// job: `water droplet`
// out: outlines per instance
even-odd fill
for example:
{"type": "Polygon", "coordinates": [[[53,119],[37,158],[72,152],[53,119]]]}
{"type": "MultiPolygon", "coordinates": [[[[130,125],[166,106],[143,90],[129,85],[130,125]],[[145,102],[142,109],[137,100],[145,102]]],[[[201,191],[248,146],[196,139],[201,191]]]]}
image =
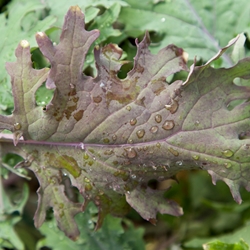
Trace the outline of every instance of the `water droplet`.
{"type": "Polygon", "coordinates": [[[137,154],[134,148],[125,148],[126,153],[127,157],[131,159],[136,157],[137,155],[137,154]]]}
{"type": "Polygon", "coordinates": [[[162,116],[158,114],[155,116],[155,120],[158,124],[159,123],[162,121],[162,116]]]}
{"type": "Polygon", "coordinates": [[[179,106],[177,101],[173,99],[172,99],[170,104],[165,105],[165,108],[170,111],[171,114],[173,114],[177,111],[178,107],[179,106]]]}
{"type": "Polygon", "coordinates": [[[128,194],[130,194],[130,191],[125,192],[128,194]]]}
{"type": "Polygon", "coordinates": [[[84,143],[81,142],[79,145],[82,150],[86,149],[85,148],[84,143]]]}
{"type": "Polygon", "coordinates": [[[65,211],[61,210],[59,212],[59,216],[61,219],[64,215],[64,212],[65,211]]]}
{"type": "Polygon", "coordinates": [[[130,123],[132,126],[136,124],[137,123],[137,119],[136,118],[132,118],[130,121],[130,123]]]}
{"type": "Polygon", "coordinates": [[[132,144],[133,142],[132,138],[131,140],[130,138],[128,141],[129,144],[132,144]]]}
{"type": "Polygon", "coordinates": [[[156,144],[157,149],[158,148],[162,147],[161,146],[161,145],[158,141],[156,144]]]}
{"type": "Polygon", "coordinates": [[[222,151],[222,153],[225,157],[229,158],[233,156],[234,154],[234,152],[229,149],[225,149],[227,150],[222,151]]]}
{"type": "Polygon", "coordinates": [[[199,120],[195,121],[195,126],[197,126],[201,123],[198,121],[199,120]]]}
{"type": "Polygon", "coordinates": [[[115,141],[116,141],[117,137],[115,134],[113,135],[112,136],[112,140],[115,141]]]}
{"type": "Polygon", "coordinates": [[[154,126],[150,128],[150,132],[155,133],[157,133],[158,129],[158,126],[154,126]]]}
{"type": "Polygon", "coordinates": [[[111,149],[109,149],[105,151],[104,154],[107,155],[111,155],[115,152],[111,149]]]}
{"type": "Polygon", "coordinates": [[[92,186],[90,183],[86,183],[85,186],[85,191],[91,191],[93,187],[92,186]]]}
{"type": "Polygon", "coordinates": [[[153,170],[157,170],[157,166],[152,166],[153,170]]]}
{"type": "Polygon", "coordinates": [[[161,22],[165,22],[166,21],[165,17],[162,17],[161,20],[161,22]]]}
{"type": "Polygon", "coordinates": [[[138,138],[142,138],[145,134],[145,130],[143,129],[141,129],[136,132],[138,138]]]}
{"type": "Polygon", "coordinates": [[[107,144],[111,141],[107,138],[104,138],[103,141],[103,142],[107,144]]]}
{"type": "Polygon", "coordinates": [[[166,171],[167,171],[169,170],[165,167],[167,166],[162,166],[162,168],[166,171]]]}
{"type": "Polygon", "coordinates": [[[63,203],[59,203],[59,208],[63,208],[64,206],[64,204],[63,203]]]}
{"type": "Polygon", "coordinates": [[[134,174],[132,174],[131,177],[132,179],[136,179],[136,175],[134,174]]]}
{"type": "Polygon", "coordinates": [[[175,124],[173,120],[166,120],[162,126],[162,128],[166,130],[170,130],[174,128],[175,124]]]}
{"type": "Polygon", "coordinates": [[[86,176],[84,179],[85,182],[89,183],[90,181],[86,176]]]}
{"type": "Polygon", "coordinates": [[[194,155],[191,157],[195,160],[199,160],[199,156],[198,155],[194,155]]]}
{"type": "Polygon", "coordinates": [[[14,124],[14,129],[16,130],[20,130],[22,126],[21,125],[21,124],[17,122],[17,123],[14,124]]]}
{"type": "Polygon", "coordinates": [[[86,153],[84,153],[83,157],[86,161],[87,160],[89,159],[89,155],[86,153]]]}
{"type": "Polygon", "coordinates": [[[179,157],[179,152],[171,147],[167,149],[169,150],[168,151],[173,154],[173,155],[177,157],[178,155],[179,157]]]}
{"type": "Polygon", "coordinates": [[[224,166],[228,169],[233,165],[230,163],[224,163],[224,166]]]}
{"type": "Polygon", "coordinates": [[[183,162],[181,161],[177,161],[176,164],[177,165],[181,166],[182,164],[183,166],[183,162]]]}
{"type": "Polygon", "coordinates": [[[129,105],[128,107],[127,105],[126,110],[131,111],[131,107],[129,105]]]}
{"type": "Polygon", "coordinates": [[[103,82],[101,82],[100,85],[101,88],[105,87],[105,83],[103,82]]]}
{"type": "Polygon", "coordinates": [[[71,83],[69,84],[71,89],[74,89],[75,87],[75,85],[71,83]]]}

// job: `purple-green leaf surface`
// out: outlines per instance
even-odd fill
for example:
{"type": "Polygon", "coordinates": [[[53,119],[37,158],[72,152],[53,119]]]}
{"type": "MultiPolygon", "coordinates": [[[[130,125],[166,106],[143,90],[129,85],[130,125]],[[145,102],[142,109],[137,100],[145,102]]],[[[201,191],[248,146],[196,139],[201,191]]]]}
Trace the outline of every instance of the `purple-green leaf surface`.
{"type": "Polygon", "coordinates": [[[172,178],[181,170],[204,169],[212,176],[212,181],[222,180],[229,186],[235,200],[240,203],[239,187],[243,186],[250,191],[249,154],[249,115],[250,107],[248,100],[250,96],[250,87],[237,86],[232,82],[236,78],[248,79],[250,75],[250,58],[244,58],[233,67],[228,69],[213,69],[209,64],[223,53],[235,40],[230,43],[205,65],[198,67],[192,66],[185,82],[177,81],[168,86],[166,81],[167,77],[181,70],[187,70],[185,52],[173,45],[168,46],[155,55],[151,54],[148,48],[150,41],[147,33],[141,42],[136,41],[137,53],[134,59],[134,66],[125,79],[119,79],[117,73],[126,61],[120,61],[123,52],[116,44],[110,44],[102,48],[95,47],[94,53],[96,62],[97,74],[95,78],[83,74],[82,70],[86,54],[93,42],[99,37],[98,30],[86,31],[84,27],[84,15],[78,7],[71,7],[66,16],[59,45],[54,45],[43,32],[36,35],[38,45],[43,54],[51,63],[51,69],[34,70],[31,64],[29,43],[23,40],[16,49],[17,63],[7,63],[6,68],[11,77],[15,108],[11,116],[0,116],[0,128],[12,131],[14,144],[7,136],[1,133],[1,154],[12,152],[22,155],[25,160],[17,165],[27,167],[34,172],[40,183],[38,208],[35,217],[35,225],[39,227],[44,222],[46,209],[52,207],[59,227],[69,238],[76,239],[79,233],[73,219],[76,214],[84,210],[89,201],[93,201],[99,209],[99,217],[96,228],[100,227],[107,212],[120,217],[125,215],[131,206],[145,219],[155,224],[157,212],[180,216],[183,212],[177,203],[166,199],[162,190],[153,190],[148,185],[151,180],[161,181],[172,178]],[[35,103],[35,92],[46,79],[46,87],[55,89],[53,98],[45,108],[37,107],[35,103]],[[84,204],[75,203],[67,197],[62,180],[65,175],[84,197],[84,204]]]}

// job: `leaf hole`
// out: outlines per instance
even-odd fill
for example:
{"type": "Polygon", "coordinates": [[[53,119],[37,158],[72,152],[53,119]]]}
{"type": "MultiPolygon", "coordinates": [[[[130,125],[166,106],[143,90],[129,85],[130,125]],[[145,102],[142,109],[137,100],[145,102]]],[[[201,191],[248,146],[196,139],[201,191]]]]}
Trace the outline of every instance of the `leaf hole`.
{"type": "Polygon", "coordinates": [[[154,190],[156,190],[158,188],[158,184],[159,184],[158,180],[154,179],[150,179],[152,180],[149,180],[147,185],[149,185],[147,186],[154,190]]]}
{"type": "Polygon", "coordinates": [[[46,87],[44,82],[38,89],[36,92],[35,96],[36,100],[36,104],[39,106],[42,106],[44,111],[46,111],[46,106],[51,100],[53,96],[54,92],[55,91],[47,88],[46,87]]]}
{"type": "Polygon", "coordinates": [[[134,63],[130,62],[125,64],[120,68],[120,70],[117,75],[119,77],[117,78],[124,79],[127,77],[127,73],[132,70],[133,66],[133,64],[134,63]]]}
{"type": "Polygon", "coordinates": [[[250,131],[248,130],[249,131],[244,131],[239,134],[238,137],[239,140],[249,139],[250,137],[250,131]]]}
{"type": "Polygon", "coordinates": [[[237,100],[233,100],[228,103],[226,107],[227,107],[228,110],[231,111],[238,106],[248,101],[248,99],[235,99],[237,100]]]}
{"type": "Polygon", "coordinates": [[[35,69],[42,69],[48,67],[50,67],[49,61],[44,57],[40,50],[41,49],[34,47],[36,48],[31,48],[31,53],[32,67],[35,69]]]}

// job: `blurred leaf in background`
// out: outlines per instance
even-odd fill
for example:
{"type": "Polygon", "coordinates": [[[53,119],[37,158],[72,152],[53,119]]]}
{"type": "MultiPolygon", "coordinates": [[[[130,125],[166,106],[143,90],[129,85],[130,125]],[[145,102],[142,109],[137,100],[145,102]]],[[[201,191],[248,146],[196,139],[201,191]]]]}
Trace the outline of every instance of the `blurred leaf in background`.
{"type": "Polygon", "coordinates": [[[75,242],[66,237],[63,232],[58,229],[55,219],[48,221],[41,226],[40,231],[45,237],[38,242],[37,249],[39,249],[42,247],[50,247],[55,250],[65,250],[72,249],[76,250],[78,249],[91,250],[108,249],[106,250],[127,249],[140,250],[145,248],[143,237],[144,230],[141,228],[135,229],[131,222],[127,220],[123,220],[119,218],[115,218],[109,215],[106,219],[101,229],[94,231],[98,211],[96,207],[91,203],[88,206],[87,210],[83,213],[77,215],[76,218],[79,228],[81,232],[79,239],[75,242]]]}

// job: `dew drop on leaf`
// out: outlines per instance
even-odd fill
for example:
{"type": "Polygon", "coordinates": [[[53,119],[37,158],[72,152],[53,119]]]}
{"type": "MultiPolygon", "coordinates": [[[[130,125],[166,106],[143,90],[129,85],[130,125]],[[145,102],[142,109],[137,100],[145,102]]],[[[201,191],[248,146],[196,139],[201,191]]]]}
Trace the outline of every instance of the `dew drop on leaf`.
{"type": "Polygon", "coordinates": [[[198,121],[199,120],[195,121],[195,126],[197,126],[201,123],[198,121]]]}
{"type": "Polygon", "coordinates": [[[198,155],[194,155],[191,157],[195,160],[199,160],[199,156],[198,155]]]}
{"type": "Polygon", "coordinates": [[[157,149],[158,148],[162,147],[161,146],[161,145],[158,141],[156,144],[157,149]]]}
{"type": "Polygon", "coordinates": [[[89,155],[86,153],[84,153],[83,157],[86,161],[87,160],[89,159],[89,155]]]}
{"type": "Polygon", "coordinates": [[[106,145],[107,144],[111,141],[107,138],[104,138],[103,141],[106,145]]]}
{"type": "Polygon", "coordinates": [[[104,154],[107,155],[112,155],[114,153],[112,149],[109,149],[105,151],[104,154]]]}
{"type": "Polygon", "coordinates": [[[145,130],[143,129],[141,129],[136,132],[138,138],[142,138],[145,134],[145,130]]]}
{"type": "Polygon", "coordinates": [[[158,129],[158,126],[154,126],[150,128],[150,132],[155,133],[157,133],[158,129]]]}
{"type": "Polygon", "coordinates": [[[63,208],[64,206],[64,204],[63,203],[59,203],[59,208],[63,208]]]}
{"type": "Polygon", "coordinates": [[[92,186],[90,183],[86,183],[85,186],[85,190],[87,191],[91,191],[93,187],[92,186]]]}
{"type": "Polygon", "coordinates": [[[127,157],[131,159],[136,157],[137,155],[137,154],[134,148],[125,148],[126,153],[127,157]]]}
{"type": "Polygon", "coordinates": [[[126,110],[131,111],[131,107],[129,105],[128,107],[127,105],[126,110]]]}
{"type": "Polygon", "coordinates": [[[115,134],[113,135],[112,136],[112,140],[115,141],[116,141],[117,137],[115,134]]]}
{"type": "Polygon", "coordinates": [[[171,103],[166,105],[165,106],[166,109],[170,111],[171,114],[173,114],[177,111],[178,107],[179,106],[177,101],[175,100],[171,100],[171,103]]]}
{"type": "Polygon", "coordinates": [[[179,157],[179,152],[171,147],[167,149],[169,150],[168,151],[173,154],[173,155],[177,157],[178,155],[179,157]]]}
{"type": "Polygon", "coordinates": [[[84,143],[80,143],[80,147],[83,151],[85,148],[84,143]]]}
{"type": "Polygon", "coordinates": [[[86,176],[84,179],[85,182],[89,183],[90,181],[86,176]]]}
{"type": "Polygon", "coordinates": [[[155,120],[158,124],[159,123],[162,121],[162,116],[158,114],[155,116],[155,120]]]}
{"type": "Polygon", "coordinates": [[[231,168],[232,164],[230,163],[224,163],[224,165],[227,169],[231,168]]]}
{"type": "Polygon", "coordinates": [[[183,166],[183,162],[181,161],[177,161],[176,164],[177,165],[181,166],[182,164],[183,166]]]}
{"type": "Polygon", "coordinates": [[[162,128],[166,130],[170,130],[174,128],[175,124],[173,120],[166,120],[162,126],[162,128]]]}
{"type": "Polygon", "coordinates": [[[14,124],[14,129],[16,130],[20,130],[22,126],[21,125],[21,124],[17,122],[17,123],[14,124]]]}
{"type": "Polygon", "coordinates": [[[222,151],[222,153],[225,157],[229,158],[233,156],[234,154],[234,152],[229,149],[225,149],[227,150],[222,151]]]}
{"type": "Polygon", "coordinates": [[[136,175],[134,174],[132,174],[131,177],[132,179],[136,179],[136,175]]]}
{"type": "Polygon", "coordinates": [[[129,144],[132,144],[133,142],[132,138],[131,140],[130,138],[128,141],[129,144]]]}
{"type": "Polygon", "coordinates": [[[130,121],[130,125],[134,126],[135,124],[136,126],[137,120],[136,118],[132,118],[130,121]]]}

